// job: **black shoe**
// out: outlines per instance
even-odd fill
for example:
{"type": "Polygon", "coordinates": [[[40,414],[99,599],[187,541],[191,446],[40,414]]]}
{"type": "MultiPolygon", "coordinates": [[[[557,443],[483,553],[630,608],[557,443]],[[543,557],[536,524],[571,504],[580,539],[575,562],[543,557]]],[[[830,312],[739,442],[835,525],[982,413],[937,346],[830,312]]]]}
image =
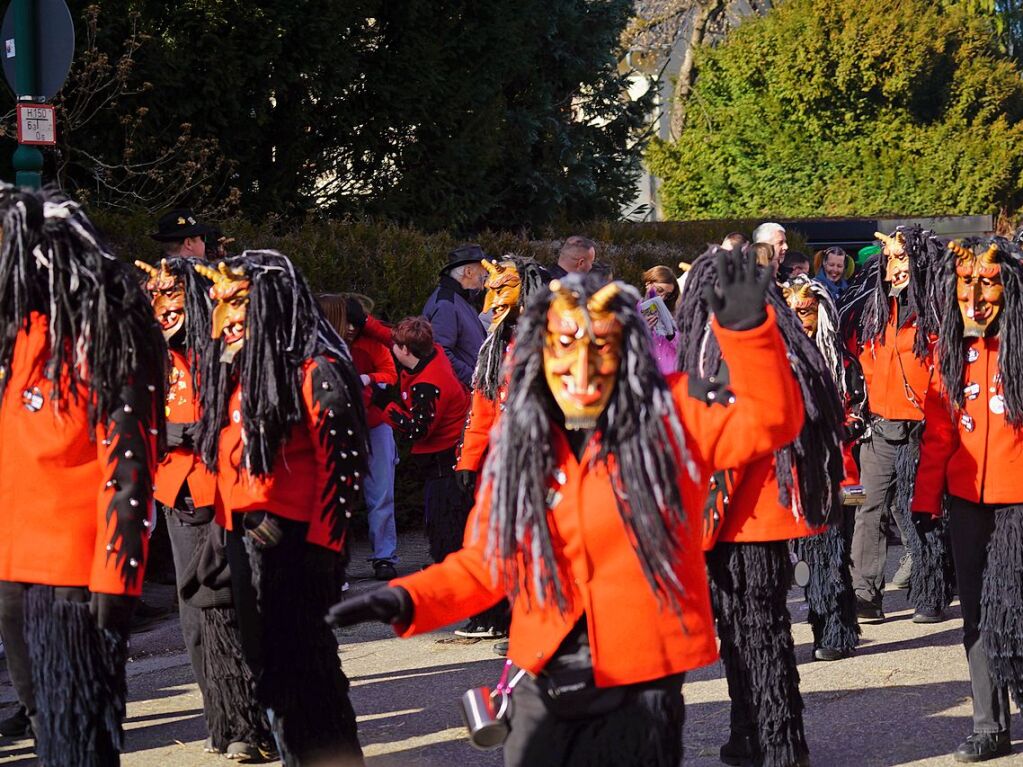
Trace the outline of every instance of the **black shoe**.
{"type": "Polygon", "coordinates": [[[720,749],[720,760],[725,764],[735,767],[753,767],[759,754],[759,748],[755,736],[731,732],[729,739],[720,749]]]}
{"type": "Polygon", "coordinates": [[[503,657],[507,655],[509,643],[508,640],[503,640],[495,643],[493,647],[495,653],[503,657]]]}
{"type": "Polygon", "coordinates": [[[913,614],[912,622],[920,624],[938,623],[945,620],[944,610],[931,608],[919,608],[913,614]]]}
{"type": "Polygon", "coordinates": [[[814,651],[814,658],[819,661],[836,661],[848,657],[848,652],[842,651],[834,648],[822,647],[817,647],[814,651]]]}
{"type": "Polygon", "coordinates": [[[376,560],[373,562],[374,578],[379,581],[389,581],[397,577],[397,573],[393,563],[387,560],[376,560]]]}
{"type": "Polygon", "coordinates": [[[955,761],[969,763],[985,761],[1003,756],[1009,755],[1012,751],[1010,734],[1006,731],[998,733],[972,733],[956,750],[953,754],[955,761]]]}
{"type": "Polygon", "coordinates": [[[857,597],[856,606],[857,616],[859,623],[879,624],[884,622],[885,616],[880,605],[874,603],[857,597]]]}
{"type": "Polygon", "coordinates": [[[0,737],[13,738],[33,737],[33,732],[30,720],[24,707],[19,706],[13,715],[0,721],[0,737]]]}

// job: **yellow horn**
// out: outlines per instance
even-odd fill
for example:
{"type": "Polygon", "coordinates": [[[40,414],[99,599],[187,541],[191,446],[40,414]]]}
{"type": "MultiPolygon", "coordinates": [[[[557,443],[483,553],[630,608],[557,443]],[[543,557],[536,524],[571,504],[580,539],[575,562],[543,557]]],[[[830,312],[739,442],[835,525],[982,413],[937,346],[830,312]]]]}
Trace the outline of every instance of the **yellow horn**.
{"type": "Polygon", "coordinates": [[[215,270],[203,264],[195,264],[194,268],[196,272],[210,280],[216,282],[221,275],[215,270]]]}
{"type": "Polygon", "coordinates": [[[896,245],[897,243],[896,239],[880,232],[875,232],[874,234],[875,238],[879,240],[886,246],[890,248],[896,245]]]}
{"type": "Polygon", "coordinates": [[[501,270],[497,264],[486,259],[483,259],[481,262],[486,271],[492,276],[499,273],[501,270]]]}
{"type": "Polygon", "coordinates": [[[158,271],[156,268],[149,264],[140,260],[135,260],[134,263],[139,269],[147,274],[151,277],[155,277],[158,275],[158,271]]]}
{"type": "Polygon", "coordinates": [[[996,257],[999,250],[998,246],[993,242],[988,248],[986,252],[980,256],[979,260],[983,263],[987,264],[991,264],[995,263],[996,257]]]}
{"type": "Polygon", "coordinates": [[[611,302],[621,291],[621,283],[616,281],[608,284],[599,289],[589,300],[586,305],[591,312],[601,312],[606,311],[611,302]]]}

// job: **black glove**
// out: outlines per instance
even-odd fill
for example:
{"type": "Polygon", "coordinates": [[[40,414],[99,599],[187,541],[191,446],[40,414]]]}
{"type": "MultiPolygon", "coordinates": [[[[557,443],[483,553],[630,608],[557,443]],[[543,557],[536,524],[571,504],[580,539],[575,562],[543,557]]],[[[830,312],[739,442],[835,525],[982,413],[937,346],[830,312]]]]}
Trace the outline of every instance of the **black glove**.
{"type": "Polygon", "coordinates": [[[370,400],[372,405],[382,410],[386,408],[391,403],[395,401],[394,390],[390,385],[382,387],[371,383],[371,393],[370,400]]]}
{"type": "Polygon", "coordinates": [[[122,595],[115,595],[100,593],[93,593],[90,602],[90,611],[99,628],[117,632],[127,635],[129,632],[132,614],[138,597],[122,595]]]}
{"type": "Polygon", "coordinates": [[[275,516],[268,512],[252,512],[244,515],[243,525],[245,529],[245,534],[255,543],[257,547],[265,549],[274,547],[280,542],[283,536],[283,531],[275,516]]]}
{"type": "Polygon", "coordinates": [[[167,443],[167,448],[174,448],[178,447],[191,448],[194,446],[194,434],[195,422],[183,423],[172,423],[168,422],[166,425],[167,443]]]}
{"type": "Polygon", "coordinates": [[[912,520],[917,533],[922,538],[937,528],[940,519],[928,512],[912,512],[912,513],[912,520]]]}
{"type": "Polygon", "coordinates": [[[360,301],[350,296],[346,301],[346,312],[347,322],[353,326],[357,331],[361,331],[365,326],[367,319],[366,311],[360,301]]]}
{"type": "Polygon", "coordinates": [[[765,268],[758,279],[756,272],[755,252],[750,248],[746,254],[719,249],[717,253],[718,287],[708,286],[704,294],[704,299],[722,327],[733,330],[747,330],[760,326],[766,318],[765,295],[775,273],[771,267],[765,268]]]}
{"type": "Polygon", "coordinates": [[[413,606],[410,594],[402,587],[382,587],[365,594],[347,598],[330,608],[325,619],[328,624],[337,627],[344,627],[375,620],[385,623],[406,625],[410,623],[413,615],[413,606]]]}
{"type": "Polygon", "coordinates": [[[473,497],[475,493],[477,473],[471,470],[457,470],[455,473],[455,480],[460,490],[468,497],[473,497]]]}

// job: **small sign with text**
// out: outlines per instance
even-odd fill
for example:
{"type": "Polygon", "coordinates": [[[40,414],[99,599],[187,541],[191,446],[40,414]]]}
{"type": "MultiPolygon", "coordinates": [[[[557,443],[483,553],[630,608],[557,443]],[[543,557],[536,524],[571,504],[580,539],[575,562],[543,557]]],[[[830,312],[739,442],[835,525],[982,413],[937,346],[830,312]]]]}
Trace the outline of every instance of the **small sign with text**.
{"type": "Polygon", "coordinates": [[[56,145],[55,134],[55,110],[52,105],[36,104],[17,104],[17,138],[19,143],[29,145],[41,145],[52,146],[56,145]]]}

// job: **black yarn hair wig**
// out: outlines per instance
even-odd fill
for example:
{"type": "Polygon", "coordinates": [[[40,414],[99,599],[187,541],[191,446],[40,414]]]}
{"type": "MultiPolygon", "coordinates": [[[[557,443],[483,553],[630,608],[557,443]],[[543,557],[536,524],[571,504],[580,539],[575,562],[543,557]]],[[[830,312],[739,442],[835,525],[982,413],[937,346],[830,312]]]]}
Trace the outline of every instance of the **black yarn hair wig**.
{"type": "MultiPolygon", "coordinates": [[[[33,312],[45,316],[48,326],[49,361],[44,375],[53,384],[52,398],[59,409],[85,391],[91,435],[123,402],[127,388],[143,383],[162,393],[167,349],[149,302],[139,284],[136,268],[114,257],[78,203],[51,189],[35,191],[4,185],[0,187],[0,224],[3,234],[0,250],[0,399],[4,393],[18,331],[27,328],[33,312]]],[[[163,408],[158,407],[150,427],[162,432],[163,408]]]]}
{"type": "MultiPolygon", "coordinates": [[[[790,364],[801,390],[805,412],[804,425],[795,441],[775,452],[776,475],[779,487],[779,503],[786,507],[792,506],[794,489],[798,507],[809,524],[818,526],[829,523],[841,510],[841,484],[844,474],[841,446],[844,438],[844,410],[832,369],[813,340],[807,336],[798,317],[790,309],[776,288],[772,287],[767,290],[766,302],[774,308],[776,321],[786,347],[790,364]]],[[[718,247],[714,246],[693,262],[679,305],[679,369],[697,378],[720,377],[725,366],[718,343],[710,327],[710,312],[703,296],[708,286],[718,286],[716,258],[718,247]]]]}
{"type": "MultiPolygon", "coordinates": [[[[855,332],[861,344],[875,339],[882,344],[891,309],[887,285],[884,280],[888,259],[883,250],[879,255],[869,260],[842,299],[839,306],[842,317],[843,337],[855,332]]],[[[941,245],[932,232],[917,225],[898,227],[893,234],[902,234],[909,257],[910,277],[906,292],[908,307],[918,317],[918,331],[915,338],[913,352],[918,359],[924,360],[928,353],[929,338],[937,332],[941,320],[932,301],[931,274],[933,260],[940,251],[941,245]]]]}
{"type": "MultiPolygon", "coordinates": [[[[1004,306],[998,317],[999,350],[998,363],[1005,409],[1005,419],[1016,430],[1023,429],[1023,249],[1002,236],[982,238],[969,238],[959,241],[959,245],[979,254],[994,244],[998,249],[997,260],[1001,267],[1004,306]]],[[[940,294],[942,320],[937,347],[937,364],[941,377],[943,389],[953,410],[964,407],[963,391],[965,364],[963,317],[957,305],[956,288],[956,255],[946,248],[939,266],[936,294],[940,294]]]]}
{"type": "Polygon", "coordinates": [[[234,382],[240,379],[242,388],[241,422],[246,438],[241,465],[256,477],[270,475],[281,447],[293,427],[305,418],[302,391],[304,365],[308,359],[330,357],[340,364],[319,366],[327,388],[345,392],[355,420],[353,429],[365,447],[365,414],[362,406],[360,382],[345,343],[327,319],[302,275],[285,255],[272,250],[252,250],[224,261],[231,269],[242,268],[250,283],[245,342],[230,365],[222,362],[223,340],[213,341],[202,372],[201,398],[203,409],[197,442],[204,463],[216,468],[220,431],[227,418],[228,403],[234,382]]]}
{"type": "MultiPolygon", "coordinates": [[[[472,379],[472,388],[480,391],[487,399],[492,401],[496,398],[498,389],[502,381],[502,368],[507,348],[513,335],[517,320],[509,317],[503,321],[496,332],[489,332],[481,347],[472,379]]],[[[551,278],[547,269],[531,258],[514,255],[506,255],[498,259],[498,263],[513,262],[521,281],[521,290],[517,305],[520,311],[527,305],[529,300],[537,291],[545,289],[551,278]]]]}
{"type": "MultiPolygon", "coordinates": [[[[635,290],[623,284],[608,306],[623,327],[621,361],[610,402],[598,421],[595,437],[601,441],[596,461],[611,461],[611,480],[617,507],[650,586],[660,601],[678,607],[683,589],[673,566],[678,557],[698,554],[682,551],[678,531],[685,521],[678,481],[683,470],[694,476],[696,469],[687,452],[683,432],[671,395],[652,355],[646,326],[635,308],[639,298],[635,290]]],[[[513,600],[523,588],[528,598],[542,605],[553,601],[563,613],[569,609],[569,596],[560,577],[548,525],[548,499],[552,484],[558,484],[551,434],[560,415],[544,375],[544,350],[548,311],[555,294],[545,290],[535,293],[518,322],[516,340],[511,356],[508,400],[483,471],[483,484],[492,491],[486,550],[513,600]]],[[[575,293],[581,305],[605,284],[597,275],[568,275],[560,284],[575,293]]]]}

